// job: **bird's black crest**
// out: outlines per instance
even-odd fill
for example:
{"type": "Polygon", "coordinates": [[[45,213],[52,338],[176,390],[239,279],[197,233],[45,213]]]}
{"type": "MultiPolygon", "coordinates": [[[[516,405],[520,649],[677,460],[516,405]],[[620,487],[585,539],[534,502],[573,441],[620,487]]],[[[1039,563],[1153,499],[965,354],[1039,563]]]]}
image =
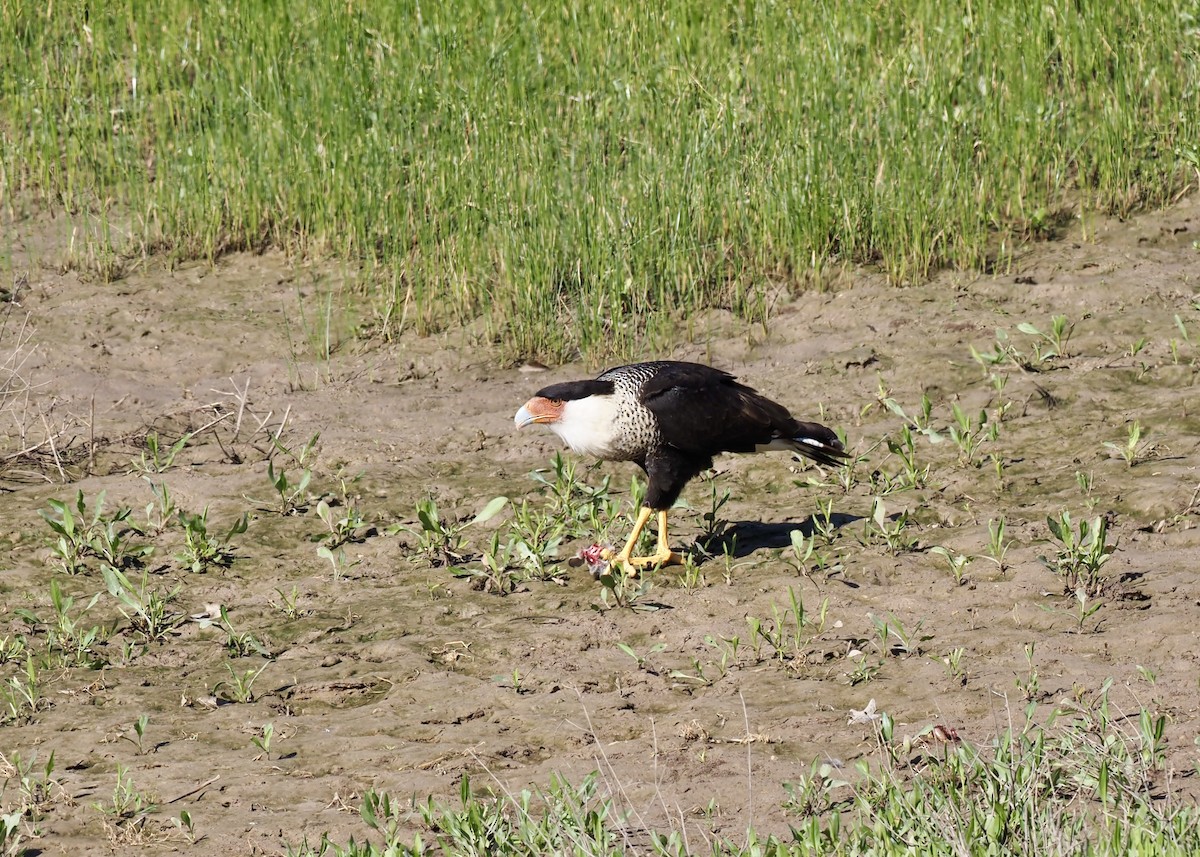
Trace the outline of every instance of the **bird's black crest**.
{"type": "Polygon", "coordinates": [[[595,395],[611,395],[614,391],[614,385],[612,381],[590,380],[581,380],[554,384],[537,391],[536,396],[554,400],[569,401],[582,399],[595,395]]]}

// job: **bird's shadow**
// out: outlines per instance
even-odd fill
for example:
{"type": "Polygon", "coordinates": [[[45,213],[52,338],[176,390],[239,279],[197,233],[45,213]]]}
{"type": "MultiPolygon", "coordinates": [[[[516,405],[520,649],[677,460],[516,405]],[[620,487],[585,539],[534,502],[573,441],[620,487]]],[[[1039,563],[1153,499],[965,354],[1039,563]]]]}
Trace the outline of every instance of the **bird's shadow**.
{"type": "MultiPolygon", "coordinates": [[[[745,521],[731,522],[717,534],[706,539],[697,539],[691,548],[697,565],[719,557],[743,558],[761,549],[780,549],[788,547],[792,544],[791,532],[798,530],[808,539],[816,530],[813,517],[800,522],[777,522],[745,521]]],[[[862,516],[839,513],[830,515],[830,522],[835,529],[862,520],[862,516]]]]}

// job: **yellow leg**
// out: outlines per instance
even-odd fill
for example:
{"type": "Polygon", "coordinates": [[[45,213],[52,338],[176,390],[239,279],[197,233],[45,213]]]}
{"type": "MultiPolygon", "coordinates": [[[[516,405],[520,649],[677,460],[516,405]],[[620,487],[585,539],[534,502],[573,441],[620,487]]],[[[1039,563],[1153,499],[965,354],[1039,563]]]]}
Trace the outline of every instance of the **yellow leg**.
{"type": "Polygon", "coordinates": [[[638,569],[668,564],[677,564],[682,562],[681,557],[670,550],[667,523],[667,510],[658,510],[658,534],[656,551],[653,555],[642,557],[631,557],[632,552],[653,511],[647,507],[641,507],[632,533],[622,550],[618,554],[606,557],[612,564],[620,566],[628,575],[636,576],[638,569]]]}

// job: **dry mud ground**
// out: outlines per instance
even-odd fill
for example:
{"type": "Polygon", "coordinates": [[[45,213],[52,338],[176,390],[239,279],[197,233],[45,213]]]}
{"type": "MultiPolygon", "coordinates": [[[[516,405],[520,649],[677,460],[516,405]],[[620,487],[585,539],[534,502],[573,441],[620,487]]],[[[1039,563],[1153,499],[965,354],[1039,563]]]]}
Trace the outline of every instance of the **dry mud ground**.
{"type": "MultiPolygon", "coordinates": [[[[944,274],[922,287],[890,288],[869,272],[844,276],[827,291],[781,297],[765,334],[716,311],[694,321],[700,340],[654,356],[704,360],[730,370],[795,411],[842,428],[861,461],[844,487],[782,455],[721,459],[715,486],[732,494],[721,514],[738,538],[683,587],[679,568],[657,572],[639,610],[606,607],[586,569],[563,565],[557,580],[527,582],[505,596],[476,588],[421,552],[418,538],[390,526],[418,528],[415,504],[432,494],[444,519],[467,520],[498,494],[544,506],[546,493],[528,474],[549,464],[557,445],[549,432],[513,430],[512,414],[537,387],[598,369],[573,364],[534,374],[503,366],[466,331],[367,348],[348,340],[329,360],[318,359],[321,296],[342,286],[338,271],[292,267],[277,255],[239,255],[169,271],[152,265],[109,285],[58,267],[68,225],[42,216],[16,224],[5,346],[32,387],[6,401],[1,638],[24,635],[34,653],[46,653],[52,616],[50,581],[75,600],[67,614],[102,631],[90,654],[102,667],[46,667],[35,709],[0,729],[1,764],[54,758],[56,787],[23,830],[38,853],[276,854],[328,831],[336,842],[364,832],[356,811],[365,789],[454,801],[464,775],[476,790],[544,786],[555,771],[577,784],[592,770],[638,828],[683,827],[696,848],[708,837],[787,831],[784,784],[823,760],[852,766],[877,752],[873,727],[847,721],[873,699],[910,736],[938,723],[979,744],[1023,719],[1028,696],[1044,704],[1092,704],[1107,678],[1116,711],[1165,713],[1168,769],[1161,786],[1194,799],[1200,641],[1197,491],[1200,199],[1130,222],[1100,221],[1022,253],[1015,275],[944,274]],[[90,559],[81,575],[57,571],[43,510],[82,491],[90,509],[103,490],[108,514],[127,504],[141,523],[153,494],[136,467],[152,430],[168,445],[188,429],[201,429],[161,475],[180,509],[209,512],[212,532],[250,512],[231,565],[196,574],[180,566],[181,528],[130,538],[157,550],[126,574],[163,594],[179,586],[173,609],[194,617],[222,604],[235,631],[252,634],[269,654],[232,655],[220,624],[186,619],[163,641],[143,645],[90,559]],[[881,387],[911,415],[927,393],[934,427],[945,430],[955,403],[971,416],[1011,403],[996,435],[965,463],[954,443],[917,438],[918,464],[931,466],[925,487],[886,494],[887,515],[907,514],[913,549],[894,552],[867,531],[873,498],[902,465],[884,443],[904,422],[879,404],[881,387]],[[1116,544],[1096,613],[1085,618],[1038,556],[1056,552],[1045,519],[1067,509],[1076,520],[1107,515],[1116,544]],[[997,327],[1028,357],[1037,338],[1017,331],[1022,322],[1046,330],[1057,313],[1075,323],[1067,354],[1034,367],[994,366],[1002,391],[970,353],[992,351],[997,327]],[[329,531],[315,513],[320,496],[342,511],[354,502],[367,520],[337,576],[315,540],[329,531]],[[749,618],[769,627],[790,608],[790,587],[815,617],[826,600],[825,625],[809,625],[786,658],[750,634],[749,618]],[[810,531],[818,503],[831,499],[835,532],[818,544],[830,567],[799,569],[788,547],[791,529],[810,531]],[[990,521],[1003,515],[1012,544],[1004,566],[976,558],[960,586],[933,546],[984,556],[990,521]],[[280,515],[266,458],[294,484],[303,470],[294,457],[319,432],[299,512],[280,515]],[[111,812],[120,765],[126,781],[160,807],[139,824],[115,824],[111,812]],[[879,641],[873,619],[892,616],[908,633],[910,652],[879,641]],[[264,666],[248,702],[234,702],[229,665],[239,673],[264,666]],[[1123,445],[1134,420],[1144,431],[1132,468],[1103,443],[1123,445]],[[184,810],[193,818],[195,845],[169,821],[184,810]],[[268,722],[275,732],[267,757],[251,742],[268,722]],[[140,749],[132,727],[148,715],[140,749]],[[294,619],[281,607],[295,586],[294,619]],[[962,648],[958,673],[943,659],[962,648]],[[272,449],[273,432],[294,455],[272,449]]],[[[698,480],[673,518],[677,547],[696,541],[711,489],[698,480]]],[[[579,472],[626,501],[632,464],[579,472]]],[[[468,568],[512,513],[466,531],[468,568]]],[[[7,812],[23,800],[10,766],[2,797],[7,812]]],[[[23,655],[2,665],[4,682],[23,674],[23,655]]],[[[564,561],[589,539],[562,545],[564,561]]]]}

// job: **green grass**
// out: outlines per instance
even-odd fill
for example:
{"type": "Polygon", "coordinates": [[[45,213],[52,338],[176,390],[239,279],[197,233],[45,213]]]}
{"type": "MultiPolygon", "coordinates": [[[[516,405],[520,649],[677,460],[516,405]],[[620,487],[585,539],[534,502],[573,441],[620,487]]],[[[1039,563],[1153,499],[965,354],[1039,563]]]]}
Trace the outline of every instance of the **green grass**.
{"type": "Polygon", "coordinates": [[[877,264],[896,282],[919,280],[938,267],[1002,267],[1023,238],[1050,234],[1081,211],[1130,211],[1169,200],[1196,177],[1200,67],[1195,6],[1170,0],[1108,6],[1086,16],[1071,2],[945,5],[927,0],[887,3],[568,4],[487,2],[366,4],[310,0],[279,6],[142,2],[48,3],[0,2],[0,115],[0,195],[11,208],[36,198],[88,225],[74,261],[115,277],[144,254],[166,251],[172,260],[211,258],[234,249],[273,247],[364,264],[362,318],[388,336],[405,326],[428,330],[482,316],[507,355],[559,357],[645,351],[644,335],[665,336],[701,308],[717,306],[763,321],[774,285],[796,286],[833,263],[877,264]]]}
{"type": "Polygon", "coordinates": [[[474,792],[464,776],[458,807],[430,800],[405,807],[385,794],[367,792],[360,812],[372,835],[340,845],[325,837],[315,846],[305,842],[289,850],[295,857],[405,855],[651,854],[666,857],[699,854],[757,857],[940,855],[1187,855],[1200,850],[1200,831],[1194,807],[1163,793],[1162,727],[1166,717],[1144,710],[1129,719],[1109,705],[1107,682],[1098,692],[1054,709],[1042,727],[1032,722],[1037,706],[1027,708],[1025,723],[978,747],[956,741],[941,745],[933,727],[922,731],[923,747],[895,739],[889,714],[876,712],[877,762],[860,762],[857,772],[842,772],[820,763],[786,787],[787,809],[796,815],[788,836],[761,836],[751,829],[742,838],[689,843],[685,832],[667,825],[658,827],[624,805],[621,796],[605,796],[594,773],[575,788],[558,777],[538,792],[474,792]],[[425,827],[425,835],[411,833],[414,826],[425,827]]]}

